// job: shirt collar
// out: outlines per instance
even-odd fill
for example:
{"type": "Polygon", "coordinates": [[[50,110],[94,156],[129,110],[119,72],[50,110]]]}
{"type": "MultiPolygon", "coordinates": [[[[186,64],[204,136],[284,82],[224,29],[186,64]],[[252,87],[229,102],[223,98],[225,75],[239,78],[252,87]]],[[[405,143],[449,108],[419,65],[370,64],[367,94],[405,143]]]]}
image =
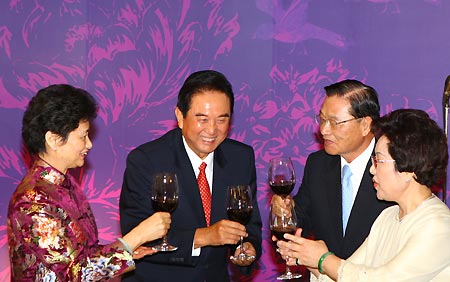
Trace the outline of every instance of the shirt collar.
{"type": "Polygon", "coordinates": [[[347,164],[350,168],[353,174],[355,171],[359,171],[364,172],[366,168],[368,162],[373,152],[375,144],[375,138],[373,138],[370,143],[368,147],[356,158],[350,163],[348,163],[342,156],[341,159],[341,172],[343,167],[343,166],[347,164]]]}
{"type": "Polygon", "coordinates": [[[199,168],[202,162],[205,162],[207,166],[206,169],[207,171],[211,171],[211,173],[213,168],[214,152],[209,153],[206,158],[202,160],[188,145],[186,141],[184,136],[182,136],[184,146],[191,163],[194,170],[196,176],[197,176],[199,172],[199,168]]]}

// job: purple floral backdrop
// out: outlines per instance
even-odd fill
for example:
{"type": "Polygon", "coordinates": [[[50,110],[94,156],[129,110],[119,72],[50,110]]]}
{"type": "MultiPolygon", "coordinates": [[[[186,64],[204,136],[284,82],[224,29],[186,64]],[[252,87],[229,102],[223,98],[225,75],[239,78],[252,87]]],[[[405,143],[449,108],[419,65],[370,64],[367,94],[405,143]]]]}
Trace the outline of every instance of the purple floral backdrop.
{"type": "Polygon", "coordinates": [[[124,1],[40,0],[29,1],[7,0],[0,2],[0,282],[10,280],[6,226],[7,207],[10,196],[28,168],[30,158],[22,148],[20,133],[22,114],[29,100],[40,88],[56,83],[67,83],[87,89],[94,95],[100,104],[99,115],[95,123],[94,148],[90,153],[86,167],[72,172],[87,195],[95,213],[102,243],[112,242],[119,234],[118,202],[126,156],[131,149],[142,143],[156,138],[175,126],[174,109],[178,90],[189,73],[202,69],[213,69],[223,72],[234,85],[236,100],[231,137],[251,145],[255,149],[258,177],[258,202],[264,224],[263,256],[251,281],[272,281],[283,269],[283,262],[276,254],[270,241],[267,224],[268,202],[272,193],[266,181],[267,162],[272,156],[289,155],[293,158],[299,184],[307,155],[321,147],[316,138],[317,128],[312,119],[322,103],[324,86],[348,78],[357,79],[375,87],[379,93],[383,114],[397,108],[419,108],[425,110],[442,125],[442,95],[445,77],[450,73],[450,9],[448,1],[440,0],[234,0],[173,0],[169,1],[145,0],[124,1]]]}

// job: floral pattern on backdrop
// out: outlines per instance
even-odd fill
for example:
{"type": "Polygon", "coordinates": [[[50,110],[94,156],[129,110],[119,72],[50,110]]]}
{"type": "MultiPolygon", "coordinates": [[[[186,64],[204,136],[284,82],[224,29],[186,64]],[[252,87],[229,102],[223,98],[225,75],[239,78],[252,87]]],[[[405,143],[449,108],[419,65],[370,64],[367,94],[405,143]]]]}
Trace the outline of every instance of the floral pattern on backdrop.
{"type": "Polygon", "coordinates": [[[450,41],[448,34],[450,7],[444,0],[323,0],[252,0],[246,1],[200,0],[196,1],[122,0],[105,1],[83,0],[7,0],[0,3],[0,155],[0,282],[9,281],[9,267],[6,222],[8,200],[30,164],[30,158],[21,144],[20,129],[23,112],[30,98],[41,88],[53,83],[67,83],[87,89],[100,103],[99,115],[94,125],[94,149],[89,153],[87,166],[71,171],[91,203],[99,228],[100,238],[104,243],[114,241],[119,233],[118,201],[126,157],[129,151],[140,144],[158,137],[175,126],[174,109],[178,91],[184,80],[191,72],[203,69],[213,69],[223,72],[233,84],[236,100],[230,137],[254,146],[258,177],[258,199],[263,221],[263,256],[251,278],[244,278],[233,272],[233,281],[272,281],[283,270],[284,262],[275,252],[268,228],[268,201],[272,193],[266,181],[268,160],[273,156],[287,155],[292,157],[300,184],[307,155],[321,147],[313,117],[319,110],[324,97],[323,86],[348,78],[357,79],[375,87],[379,93],[383,114],[397,108],[419,108],[425,110],[441,124],[443,115],[441,106],[443,83],[449,71],[450,41]]]}

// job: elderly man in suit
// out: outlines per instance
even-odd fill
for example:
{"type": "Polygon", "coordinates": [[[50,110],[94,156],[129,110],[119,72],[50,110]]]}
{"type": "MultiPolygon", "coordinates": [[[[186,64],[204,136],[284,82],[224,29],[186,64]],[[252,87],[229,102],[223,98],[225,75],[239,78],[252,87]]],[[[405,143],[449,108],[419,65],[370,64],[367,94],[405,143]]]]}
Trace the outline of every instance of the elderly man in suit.
{"type": "MultiPolygon", "coordinates": [[[[330,250],[340,257],[346,259],[359,247],[367,236],[374,221],[383,209],[390,205],[390,203],[378,200],[374,189],[371,175],[369,171],[371,164],[370,158],[373,153],[375,140],[371,130],[372,121],[379,118],[380,107],[375,89],[355,80],[345,80],[325,87],[326,96],[316,120],[320,128],[324,149],[311,154],[307,160],[301,185],[298,192],[294,197],[295,208],[303,236],[325,241],[330,250]]],[[[271,200],[274,205],[284,205],[277,195],[271,200]]]]}
{"type": "MultiPolygon", "coordinates": [[[[246,184],[250,185],[253,196],[256,200],[256,173],[254,152],[250,146],[227,138],[234,102],[234,96],[231,85],[224,75],[216,71],[208,70],[193,73],[186,80],[179,92],[177,106],[175,112],[179,127],[170,131],[158,139],[144,144],[133,150],[128,157],[120,200],[121,229],[124,234],[154,212],[150,200],[151,178],[154,173],[166,171],[176,173],[179,181],[179,203],[172,215],[172,223],[168,235],[168,242],[179,248],[174,252],[161,252],[144,258],[136,264],[136,271],[122,280],[126,281],[230,281],[227,269],[229,251],[237,255],[239,249],[234,247],[239,241],[241,236],[245,237],[243,245],[246,253],[257,258],[261,255],[261,229],[262,225],[257,204],[255,202],[249,223],[245,226],[227,219],[226,202],[226,194],[228,185],[246,184]],[[210,201],[202,204],[202,197],[197,180],[200,176],[202,166],[207,179],[210,201]]],[[[232,261],[240,266],[243,273],[250,273],[253,261],[232,261]]]]}

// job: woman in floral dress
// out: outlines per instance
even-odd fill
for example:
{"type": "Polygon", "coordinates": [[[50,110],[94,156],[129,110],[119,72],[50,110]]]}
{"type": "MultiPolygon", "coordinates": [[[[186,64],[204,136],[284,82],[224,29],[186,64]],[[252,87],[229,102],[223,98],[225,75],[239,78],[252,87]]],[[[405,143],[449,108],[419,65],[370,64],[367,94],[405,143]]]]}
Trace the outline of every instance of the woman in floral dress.
{"type": "Polygon", "coordinates": [[[39,91],[31,100],[23,117],[22,136],[26,147],[35,160],[32,166],[19,185],[10,200],[8,212],[8,236],[11,264],[11,281],[99,281],[117,276],[134,269],[134,260],[155,252],[151,249],[140,245],[162,237],[170,226],[170,213],[155,213],[117,241],[107,245],[100,245],[98,241],[98,232],[94,217],[89,205],[80,188],[73,186],[67,174],[68,169],[83,166],[88,152],[93,147],[88,135],[91,120],[96,116],[97,106],[92,96],[84,90],[67,85],[52,85],[39,91]]]}

